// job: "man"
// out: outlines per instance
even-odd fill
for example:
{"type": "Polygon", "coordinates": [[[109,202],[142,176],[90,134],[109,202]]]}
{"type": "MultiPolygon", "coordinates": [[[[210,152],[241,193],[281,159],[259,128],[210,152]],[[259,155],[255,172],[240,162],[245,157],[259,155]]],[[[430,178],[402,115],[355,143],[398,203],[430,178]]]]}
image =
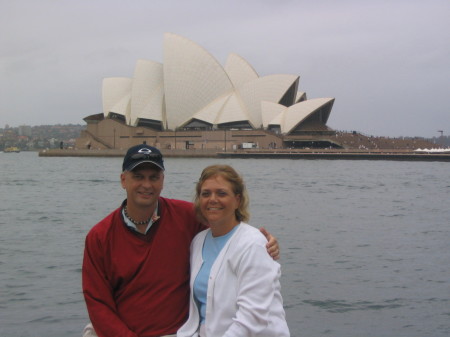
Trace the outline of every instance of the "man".
{"type": "MultiPolygon", "coordinates": [[[[117,337],[149,337],[174,335],[188,317],[189,289],[189,269],[190,243],[194,236],[206,227],[195,218],[192,203],[160,197],[164,180],[164,164],[162,155],[158,149],[142,144],[129,148],[124,158],[121,177],[121,185],[126,190],[127,198],[122,205],[91,229],[86,238],[82,273],[83,291],[92,326],[85,327],[84,336],[117,337]]],[[[272,238],[269,243],[268,252],[277,258],[278,250],[276,240],[272,238]]]]}

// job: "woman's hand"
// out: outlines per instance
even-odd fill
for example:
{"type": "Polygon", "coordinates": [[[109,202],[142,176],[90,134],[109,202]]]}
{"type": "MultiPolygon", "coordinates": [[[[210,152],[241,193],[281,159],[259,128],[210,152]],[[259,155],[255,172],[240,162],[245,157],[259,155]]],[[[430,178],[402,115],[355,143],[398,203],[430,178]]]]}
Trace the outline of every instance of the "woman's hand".
{"type": "Polygon", "coordinates": [[[264,228],[260,228],[261,233],[265,236],[268,242],[266,245],[267,251],[270,256],[275,260],[279,260],[280,256],[279,257],[280,252],[278,243],[277,239],[264,228]]]}

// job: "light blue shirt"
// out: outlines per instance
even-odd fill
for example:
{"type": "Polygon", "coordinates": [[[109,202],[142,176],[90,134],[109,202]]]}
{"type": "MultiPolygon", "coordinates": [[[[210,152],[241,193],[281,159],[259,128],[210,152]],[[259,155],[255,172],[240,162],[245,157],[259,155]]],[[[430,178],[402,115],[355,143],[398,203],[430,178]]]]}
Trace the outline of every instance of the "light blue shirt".
{"type": "Polygon", "coordinates": [[[202,252],[203,263],[195,279],[193,289],[195,299],[199,309],[200,319],[200,324],[204,324],[206,313],[206,301],[209,275],[210,275],[211,268],[217,257],[229,239],[238,227],[239,225],[233,228],[230,232],[222,236],[217,237],[213,237],[211,231],[208,232],[203,245],[202,252]]]}

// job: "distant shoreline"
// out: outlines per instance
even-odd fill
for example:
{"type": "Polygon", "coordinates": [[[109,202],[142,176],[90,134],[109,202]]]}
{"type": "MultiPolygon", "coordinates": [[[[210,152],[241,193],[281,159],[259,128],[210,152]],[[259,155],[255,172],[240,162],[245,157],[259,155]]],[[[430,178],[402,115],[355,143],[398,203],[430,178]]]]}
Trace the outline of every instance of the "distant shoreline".
{"type": "MultiPolygon", "coordinates": [[[[408,161],[441,161],[450,162],[450,154],[428,153],[416,153],[410,150],[396,149],[372,150],[326,150],[320,149],[310,150],[288,149],[270,150],[264,149],[247,151],[243,150],[239,151],[231,151],[227,152],[214,150],[193,150],[162,150],[163,155],[168,158],[172,157],[183,158],[228,158],[251,159],[312,159],[341,160],[385,160],[408,161]]],[[[39,157],[124,157],[126,150],[116,149],[101,150],[87,149],[80,150],[76,149],[51,149],[39,151],[39,157]]]]}

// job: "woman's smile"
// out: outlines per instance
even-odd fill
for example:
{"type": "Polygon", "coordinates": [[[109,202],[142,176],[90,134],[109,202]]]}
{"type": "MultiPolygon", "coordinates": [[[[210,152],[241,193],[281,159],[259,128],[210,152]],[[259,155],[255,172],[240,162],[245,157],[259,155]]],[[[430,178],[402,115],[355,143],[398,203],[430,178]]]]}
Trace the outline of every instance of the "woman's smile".
{"type": "Polygon", "coordinates": [[[200,207],[203,215],[211,227],[220,228],[220,232],[233,228],[238,222],[236,218],[235,212],[239,205],[240,197],[233,192],[232,185],[220,175],[211,178],[204,181],[201,187],[200,198],[200,207]]]}

